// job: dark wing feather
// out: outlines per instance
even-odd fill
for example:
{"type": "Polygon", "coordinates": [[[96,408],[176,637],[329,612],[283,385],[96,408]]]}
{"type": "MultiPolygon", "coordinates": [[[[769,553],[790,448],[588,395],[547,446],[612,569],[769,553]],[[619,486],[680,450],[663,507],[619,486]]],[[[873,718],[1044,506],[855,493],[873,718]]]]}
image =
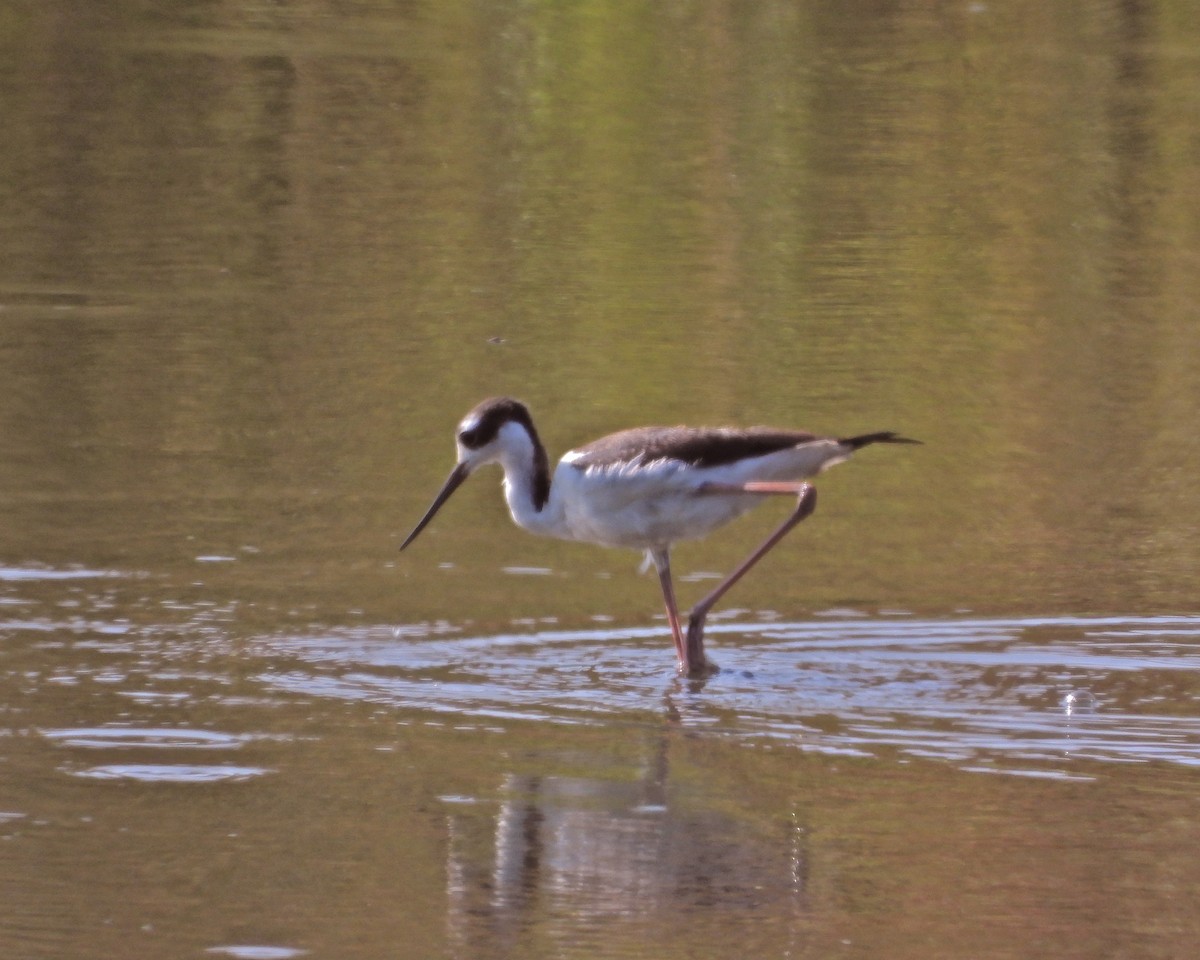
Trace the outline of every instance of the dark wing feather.
{"type": "Polygon", "coordinates": [[[810,433],[759,427],[745,429],[680,427],[642,427],[623,431],[606,436],[576,450],[571,463],[581,469],[603,467],[621,463],[673,460],[699,467],[714,467],[768,454],[820,438],[810,433]]]}

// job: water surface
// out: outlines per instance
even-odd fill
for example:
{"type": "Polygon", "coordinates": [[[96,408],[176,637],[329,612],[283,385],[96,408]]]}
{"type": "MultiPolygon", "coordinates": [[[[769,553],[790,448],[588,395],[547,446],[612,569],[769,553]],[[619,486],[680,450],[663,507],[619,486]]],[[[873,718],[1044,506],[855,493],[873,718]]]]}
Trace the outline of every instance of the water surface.
{"type": "MultiPolygon", "coordinates": [[[[1197,24],[1187,5],[1160,3],[845,5],[202,4],[78,6],[16,1],[0,10],[5,146],[0,161],[0,706],[0,955],[18,957],[1064,957],[1188,957],[1200,934],[1198,620],[1200,343],[1197,24]],[[722,671],[703,684],[676,678],[655,584],[631,553],[530,538],[510,525],[492,476],[467,485],[404,556],[396,549],[451,466],[453,424],[481,398],[497,393],[529,402],[551,454],[635,423],[765,423],[843,434],[891,428],[926,441],[922,448],[871,449],[820,479],[821,507],[714,614],[708,640],[722,671]]],[[[785,508],[778,503],[674,557],[685,605],[748,552],[785,508]]]]}

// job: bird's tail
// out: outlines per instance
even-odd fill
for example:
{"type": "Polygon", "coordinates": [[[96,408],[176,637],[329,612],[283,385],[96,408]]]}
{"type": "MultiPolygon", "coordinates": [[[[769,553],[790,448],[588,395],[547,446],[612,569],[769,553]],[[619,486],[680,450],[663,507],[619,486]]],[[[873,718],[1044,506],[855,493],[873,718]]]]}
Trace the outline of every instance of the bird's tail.
{"type": "Polygon", "coordinates": [[[838,439],[838,443],[849,447],[853,450],[875,443],[914,444],[921,444],[921,441],[901,436],[891,431],[885,431],[838,439]]]}

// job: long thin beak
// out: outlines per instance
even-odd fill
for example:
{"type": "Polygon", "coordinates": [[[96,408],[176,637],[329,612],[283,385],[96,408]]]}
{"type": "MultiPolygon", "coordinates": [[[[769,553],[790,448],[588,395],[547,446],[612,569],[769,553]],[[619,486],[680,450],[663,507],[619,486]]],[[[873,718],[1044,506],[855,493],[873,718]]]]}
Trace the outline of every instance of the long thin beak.
{"type": "Polygon", "coordinates": [[[425,514],[398,549],[402,551],[413,541],[432,519],[437,512],[453,493],[469,476],[470,471],[465,463],[460,463],[453,470],[425,514]]]}

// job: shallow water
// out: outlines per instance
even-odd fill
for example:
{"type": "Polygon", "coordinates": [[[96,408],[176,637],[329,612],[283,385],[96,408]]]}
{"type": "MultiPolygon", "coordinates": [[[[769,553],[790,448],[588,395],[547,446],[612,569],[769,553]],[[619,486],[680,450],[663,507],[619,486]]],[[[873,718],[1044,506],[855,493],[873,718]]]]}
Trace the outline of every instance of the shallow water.
{"type": "Polygon", "coordinates": [[[281,670],[259,678],[279,694],[345,698],[483,720],[605,724],[660,702],[675,723],[741,742],[782,745],[833,755],[926,757],[1053,777],[1053,763],[1076,760],[1200,762],[1200,687],[1194,678],[1200,665],[1200,620],[1191,617],[926,621],[838,617],[806,623],[723,624],[710,631],[721,673],[708,681],[665,680],[662,629],[559,631],[423,638],[415,631],[345,630],[319,636],[256,640],[253,646],[281,670]],[[1024,761],[1052,766],[1022,769],[1024,761]]]}
{"type": "Polygon", "coordinates": [[[1100,956],[1107,938],[1165,956],[1195,932],[1195,769],[1200,760],[1197,617],[938,618],[831,611],[804,621],[745,616],[714,624],[709,641],[721,672],[704,682],[675,677],[663,626],[569,630],[520,628],[484,635],[450,625],[310,627],[259,634],[212,626],[213,605],[199,604],[172,624],[133,624],[103,594],[82,597],[66,584],[128,580],[115,572],[27,569],[8,579],[5,606],[42,612],[5,621],[6,797],[0,824],[8,866],[3,935],[16,956],[67,956],[119,950],[123,955],[300,950],[337,955],[642,956],[649,950],[702,951],[733,936],[759,955],[926,951],[931,935],[948,950],[1011,957],[1040,942],[1073,956],[1100,956]],[[68,610],[51,615],[33,585],[72,589],[68,610]],[[1124,913],[1093,929],[1118,889],[1124,913]],[[1157,918],[1153,933],[1129,929],[1143,909],[1157,918]],[[960,924],[946,903],[970,904],[971,923],[960,924]]]}
{"type": "MultiPolygon", "coordinates": [[[[81,957],[1186,957],[1200,938],[1200,602],[1200,494],[1199,169],[1194,161],[1200,39],[1191,11],[1174,3],[822,5],[207,4],[93,5],[17,1],[0,8],[0,97],[6,121],[0,184],[0,838],[0,957],[81,957]],[[451,466],[453,424],[482,397],[498,393],[527,400],[551,454],[636,423],[774,424],[837,434],[895,428],[925,446],[868,450],[820,478],[820,508],[714,611],[707,640],[721,672],[701,683],[677,678],[654,577],[638,576],[635,554],[531,538],[511,526],[491,477],[468,483],[405,554],[396,551],[451,466]]],[[[786,509],[776,503],[672,557],[685,606],[745,556],[786,509]]]]}

